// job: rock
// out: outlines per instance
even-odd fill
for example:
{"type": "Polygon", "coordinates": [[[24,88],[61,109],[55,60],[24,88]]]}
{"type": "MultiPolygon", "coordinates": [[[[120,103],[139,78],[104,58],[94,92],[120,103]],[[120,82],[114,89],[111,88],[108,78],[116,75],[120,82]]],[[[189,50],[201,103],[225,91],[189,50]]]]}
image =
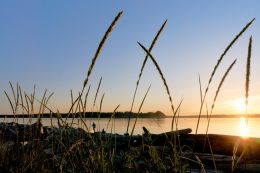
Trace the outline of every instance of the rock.
{"type": "Polygon", "coordinates": [[[37,121],[37,122],[30,125],[25,125],[12,122],[10,123],[0,123],[0,133],[3,141],[11,141],[24,142],[33,139],[37,138],[41,138],[41,137],[43,133],[43,126],[40,120],[37,121]]]}

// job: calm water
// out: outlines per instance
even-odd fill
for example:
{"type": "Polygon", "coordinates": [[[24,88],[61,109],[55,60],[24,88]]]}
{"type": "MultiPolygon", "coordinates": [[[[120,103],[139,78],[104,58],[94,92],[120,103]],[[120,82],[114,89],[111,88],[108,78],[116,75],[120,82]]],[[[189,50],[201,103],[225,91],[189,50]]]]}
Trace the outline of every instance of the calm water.
{"type": "MultiPolygon", "coordinates": [[[[253,137],[260,137],[260,118],[249,118],[246,126],[244,120],[240,118],[212,118],[210,124],[209,133],[213,134],[240,135],[248,130],[248,136],[253,137]]],[[[142,134],[142,127],[144,126],[152,133],[161,133],[166,132],[171,130],[171,118],[155,119],[149,119],[141,118],[137,120],[136,127],[133,134],[142,134]]],[[[96,130],[104,129],[108,132],[115,132],[119,134],[122,134],[126,132],[127,124],[127,119],[115,119],[115,121],[110,121],[107,119],[86,118],[85,122],[89,129],[92,131],[91,123],[94,122],[96,123],[96,130]],[[114,124],[112,127],[112,123],[114,124]]],[[[178,129],[187,128],[191,128],[194,134],[196,128],[197,118],[179,118],[178,129]]],[[[57,119],[42,118],[43,125],[50,126],[52,124],[57,127],[57,119]]],[[[202,118],[200,123],[199,132],[205,134],[207,123],[206,119],[202,118]]],[[[72,126],[85,128],[83,123],[77,119],[74,119],[72,126]]],[[[28,123],[32,122],[32,123],[36,121],[36,119],[18,119],[18,123],[28,123]]],[[[132,130],[134,121],[132,118],[130,125],[130,130],[132,130]]],[[[14,119],[5,119],[6,122],[10,122],[14,121],[14,119]]],[[[70,125],[72,123],[72,119],[68,119],[67,121],[70,125]]],[[[2,122],[5,120],[2,118],[0,120],[2,122]]]]}

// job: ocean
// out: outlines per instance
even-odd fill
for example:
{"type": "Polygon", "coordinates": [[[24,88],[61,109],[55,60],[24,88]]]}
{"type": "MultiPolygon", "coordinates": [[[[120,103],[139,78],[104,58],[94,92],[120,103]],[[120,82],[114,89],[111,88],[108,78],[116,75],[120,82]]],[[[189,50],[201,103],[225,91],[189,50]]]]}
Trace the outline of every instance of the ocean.
{"type": "MultiPolygon", "coordinates": [[[[260,137],[260,118],[249,118],[247,119],[238,117],[240,118],[211,118],[208,134],[214,134],[235,135],[237,136],[260,137]]],[[[97,125],[95,131],[100,131],[104,129],[107,132],[122,134],[126,132],[128,121],[128,119],[122,118],[113,119],[105,118],[97,119],[99,118],[84,118],[84,123],[78,118],[74,119],[70,118],[66,120],[68,124],[74,127],[79,127],[84,129],[88,129],[89,131],[93,132],[92,122],[93,122],[97,125]]],[[[143,134],[143,126],[147,128],[151,133],[157,134],[166,132],[171,130],[172,118],[138,118],[133,134],[143,134]]],[[[177,128],[180,129],[191,128],[193,133],[195,133],[197,121],[197,118],[179,118],[177,128]]],[[[23,118],[14,119],[12,118],[0,118],[0,122],[15,122],[27,124],[36,122],[37,119],[23,118]]],[[[42,118],[43,125],[48,126],[58,126],[58,121],[54,117],[53,119],[47,118],[42,118]]],[[[207,122],[207,118],[201,118],[200,124],[198,129],[198,133],[202,134],[206,133],[207,122]]],[[[129,129],[129,133],[131,133],[135,119],[131,119],[129,129]]]]}

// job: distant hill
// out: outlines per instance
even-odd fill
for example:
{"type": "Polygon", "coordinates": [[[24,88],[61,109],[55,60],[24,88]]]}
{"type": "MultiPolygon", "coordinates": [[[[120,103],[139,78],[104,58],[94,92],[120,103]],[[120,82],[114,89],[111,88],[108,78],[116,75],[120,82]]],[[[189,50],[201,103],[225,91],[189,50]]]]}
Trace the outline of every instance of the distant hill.
{"type": "MultiPolygon", "coordinates": [[[[102,113],[96,112],[77,112],[79,113],[71,114],[64,113],[58,114],[51,114],[47,113],[41,114],[36,114],[30,115],[26,114],[12,115],[0,115],[1,118],[8,117],[6,118],[11,118],[15,117],[20,118],[36,118],[40,117],[44,118],[59,117],[66,118],[64,117],[71,118],[80,118],[78,117],[87,118],[110,118],[113,114],[113,112],[100,112],[102,113]]],[[[124,112],[116,112],[114,116],[116,118],[130,118],[128,117],[133,118],[137,117],[142,118],[166,118],[167,116],[163,113],[160,111],[156,111],[158,112],[154,112],[140,113],[141,114],[136,113],[124,112]]]]}

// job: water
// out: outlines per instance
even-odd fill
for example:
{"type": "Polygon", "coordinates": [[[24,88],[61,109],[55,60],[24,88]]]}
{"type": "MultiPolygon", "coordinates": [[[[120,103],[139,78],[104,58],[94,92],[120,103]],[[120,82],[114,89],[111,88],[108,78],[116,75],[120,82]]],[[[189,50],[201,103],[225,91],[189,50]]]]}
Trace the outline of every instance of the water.
{"type": "MultiPolygon", "coordinates": [[[[260,137],[260,118],[248,118],[248,125],[246,125],[243,119],[239,118],[212,118],[210,123],[209,132],[211,134],[213,134],[238,135],[236,136],[246,135],[250,137],[260,137]]],[[[91,125],[94,121],[96,125],[96,132],[103,129],[107,132],[122,134],[126,133],[127,123],[128,119],[116,119],[109,122],[109,119],[105,118],[100,119],[94,118],[88,118],[84,119],[88,129],[92,132],[93,130],[91,125]]],[[[142,134],[143,132],[142,127],[144,126],[152,133],[156,134],[166,132],[171,130],[171,118],[154,119],[152,118],[138,118],[136,126],[134,130],[134,134],[142,134]]],[[[194,133],[196,128],[197,118],[179,118],[178,123],[178,129],[188,128],[192,128],[192,133],[194,133]]],[[[43,125],[48,126],[57,126],[57,119],[42,118],[43,125]]],[[[202,118],[199,126],[198,133],[205,134],[207,125],[207,120],[204,118],[202,118]]],[[[68,119],[67,122],[75,127],[80,127],[86,129],[85,125],[78,119],[74,119],[72,123],[72,119],[68,119]]],[[[25,119],[19,118],[18,121],[20,123],[33,123],[38,119],[25,119]]],[[[0,118],[0,121],[12,122],[15,120],[12,118],[8,118],[6,119],[0,118]]],[[[131,119],[130,128],[129,132],[130,134],[134,123],[134,119],[131,119]]]]}

